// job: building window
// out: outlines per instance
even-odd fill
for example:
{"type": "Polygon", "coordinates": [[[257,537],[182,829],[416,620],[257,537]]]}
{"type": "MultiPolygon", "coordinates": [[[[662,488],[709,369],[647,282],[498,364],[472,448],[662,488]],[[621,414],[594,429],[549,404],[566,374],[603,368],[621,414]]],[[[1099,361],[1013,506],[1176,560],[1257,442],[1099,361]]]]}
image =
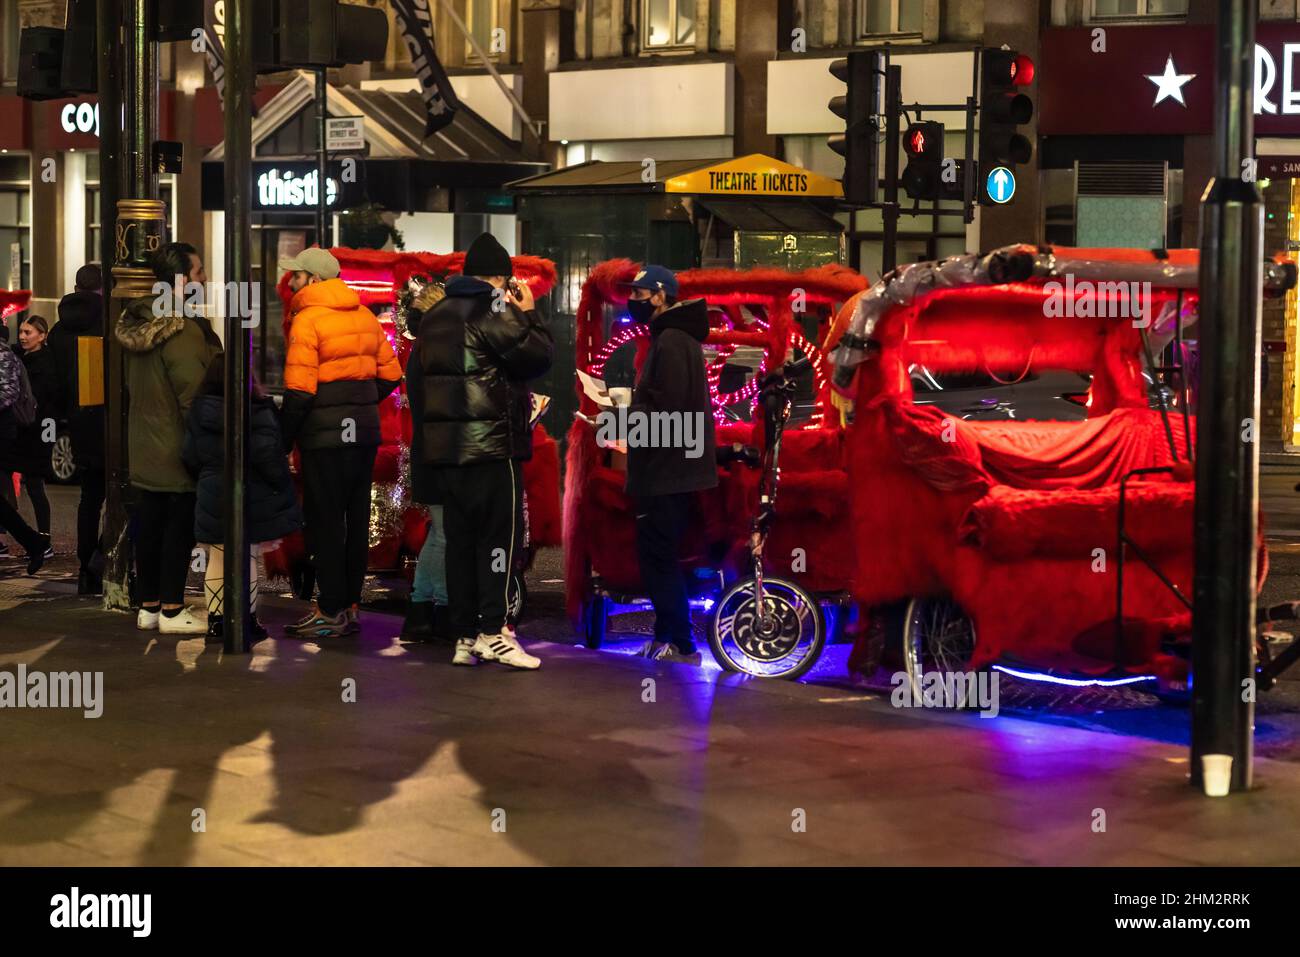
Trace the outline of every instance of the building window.
{"type": "Polygon", "coordinates": [[[0,51],[0,81],[7,84],[16,82],[18,73],[20,28],[18,5],[15,1],[4,5],[3,20],[0,24],[0,40],[4,44],[0,51]]]}
{"type": "Polygon", "coordinates": [[[1146,18],[1151,17],[1179,17],[1187,15],[1188,0],[1091,0],[1091,20],[1146,18]]]}
{"type": "Polygon", "coordinates": [[[659,50],[677,48],[694,48],[696,41],[696,0],[642,0],[642,48],[648,50],[659,50]]]}
{"type": "Polygon", "coordinates": [[[892,35],[921,35],[923,30],[925,0],[860,0],[858,10],[859,36],[870,37],[892,35]]]}
{"type": "Polygon", "coordinates": [[[30,190],[23,186],[0,183],[0,260],[3,264],[4,283],[10,288],[30,289],[30,190]],[[16,275],[12,269],[14,245],[19,249],[20,270],[16,275]]]}
{"type": "Polygon", "coordinates": [[[87,263],[100,261],[100,232],[101,228],[100,205],[100,190],[97,185],[88,187],[86,191],[86,246],[84,260],[87,263]]]}
{"type": "MultiPolygon", "coordinates": [[[[466,0],[466,26],[470,34],[489,59],[498,59],[499,55],[492,52],[492,35],[498,25],[496,0],[466,0]]],[[[471,62],[478,62],[478,57],[472,44],[466,39],[466,61],[471,62]]]]}

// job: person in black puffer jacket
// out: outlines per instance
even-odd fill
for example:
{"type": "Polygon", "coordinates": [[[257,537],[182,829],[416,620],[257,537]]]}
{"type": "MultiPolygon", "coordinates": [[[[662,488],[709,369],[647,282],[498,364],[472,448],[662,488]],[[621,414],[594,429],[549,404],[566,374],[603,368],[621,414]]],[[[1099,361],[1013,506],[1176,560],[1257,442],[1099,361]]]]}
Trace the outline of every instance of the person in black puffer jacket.
{"type": "Polygon", "coordinates": [[[540,660],[524,651],[506,624],[515,552],[522,542],[522,461],[531,456],[529,381],[545,373],[552,361],[553,339],[535,308],[528,285],[513,282],[511,256],[490,234],[484,233],[471,244],[464,262],[464,274],[448,281],[445,297],[423,316],[407,377],[419,379],[412,408],[418,453],[412,457],[413,484],[419,489],[432,484],[433,504],[442,504],[446,542],[446,573],[450,626],[457,643],[453,664],[469,665],[484,659],[526,669],[537,669],[540,660]]]}
{"type": "Polygon", "coordinates": [[[77,270],[75,290],[61,299],[58,305],[58,321],[51,329],[47,344],[58,369],[60,388],[60,415],[66,420],[81,491],[77,514],[77,552],[80,565],[78,593],[84,595],[100,594],[102,590],[102,550],[100,544],[100,522],[106,491],[104,448],[105,421],[103,404],[82,405],[79,384],[79,338],[103,339],[104,321],[101,271],[97,264],[88,264],[77,270]]]}
{"type": "MultiPolygon", "coordinates": [[[[210,546],[205,575],[205,591],[208,601],[208,635],[214,637],[222,635],[225,529],[224,524],[224,355],[218,354],[211,362],[187,419],[182,455],[185,465],[197,479],[194,533],[196,541],[210,546]]],[[[255,545],[250,563],[250,603],[256,637],[267,636],[256,619],[258,591],[257,559],[262,549],[302,527],[302,515],[293,486],[275,404],[254,381],[247,452],[248,469],[247,490],[248,540],[255,545]]]]}

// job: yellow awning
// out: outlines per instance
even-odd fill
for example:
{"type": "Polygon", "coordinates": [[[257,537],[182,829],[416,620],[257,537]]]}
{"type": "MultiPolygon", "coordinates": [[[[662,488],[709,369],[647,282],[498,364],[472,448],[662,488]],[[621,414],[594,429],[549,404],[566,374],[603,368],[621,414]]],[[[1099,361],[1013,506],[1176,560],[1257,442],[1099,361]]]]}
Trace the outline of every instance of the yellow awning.
{"type": "Polygon", "coordinates": [[[671,177],[665,181],[664,190],[669,193],[708,194],[734,196],[843,197],[841,182],[758,153],[736,158],[671,177]]]}

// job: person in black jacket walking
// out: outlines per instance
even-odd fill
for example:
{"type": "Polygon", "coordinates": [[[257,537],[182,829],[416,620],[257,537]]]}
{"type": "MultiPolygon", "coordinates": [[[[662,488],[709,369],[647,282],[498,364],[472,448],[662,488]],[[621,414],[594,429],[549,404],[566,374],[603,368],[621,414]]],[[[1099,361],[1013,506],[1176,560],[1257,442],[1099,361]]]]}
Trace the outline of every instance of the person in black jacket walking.
{"type": "MultiPolygon", "coordinates": [[[[20,422],[17,410],[21,405],[26,409],[23,422],[31,411],[31,400],[22,361],[5,342],[0,342],[0,449],[12,448],[19,434],[20,422]]],[[[25,550],[28,560],[26,573],[33,576],[43,564],[50,542],[49,536],[30,527],[6,497],[0,495],[0,529],[11,534],[25,550]]],[[[8,472],[0,478],[9,483],[8,472]]]]}
{"type": "Polygon", "coordinates": [[[101,516],[106,493],[104,445],[105,421],[103,404],[83,405],[80,390],[79,361],[79,338],[103,339],[104,325],[101,270],[97,264],[86,264],[77,271],[74,291],[61,299],[58,305],[58,321],[51,330],[47,345],[57,365],[60,388],[60,414],[68,423],[68,431],[81,488],[77,514],[77,553],[80,565],[78,594],[95,595],[102,593],[102,550],[100,544],[101,516]]]}
{"type": "Polygon", "coordinates": [[[678,418],[680,437],[692,436],[692,443],[642,445],[628,440],[626,490],[634,503],[638,560],[642,580],[655,611],[655,633],[642,654],[661,660],[699,664],[701,659],[692,637],[687,586],[678,555],[690,517],[694,492],[718,486],[713,414],[702,346],[709,329],[707,307],[703,298],[677,302],[679,287],[675,274],[662,266],[646,265],[629,284],[628,310],[634,321],[650,324],[651,344],[639,374],[628,415],[651,421],[664,414],[678,418]]]}
{"type": "Polygon", "coordinates": [[[527,381],[543,374],[552,362],[553,339],[537,312],[528,285],[513,281],[511,257],[495,238],[484,232],[469,246],[462,274],[446,283],[446,296],[422,318],[409,375],[420,378],[412,408],[419,455],[412,455],[412,487],[432,491],[415,496],[423,502],[442,505],[446,542],[446,578],[450,625],[457,642],[452,664],[473,665],[479,660],[496,661],[516,668],[536,669],[541,661],[524,650],[506,623],[515,553],[522,543],[522,462],[531,456],[530,399],[527,381]]]}
{"type": "MultiPolygon", "coordinates": [[[[50,503],[45,488],[45,477],[50,465],[59,408],[59,386],[56,364],[50,351],[45,344],[50,329],[43,316],[30,315],[19,324],[19,339],[22,359],[37,407],[35,421],[18,429],[15,441],[0,449],[0,475],[9,484],[11,471],[21,474],[24,487],[31,501],[37,527],[42,534],[49,536],[51,525],[50,503]]],[[[53,558],[53,549],[48,548],[45,557],[53,558]]]]}
{"type": "MultiPolygon", "coordinates": [[[[205,574],[209,637],[219,637],[223,634],[224,528],[224,356],[218,352],[210,364],[187,418],[182,457],[187,468],[196,478],[195,541],[210,545],[205,574]]],[[[302,516],[291,478],[275,404],[254,379],[247,449],[247,503],[248,539],[254,546],[250,564],[250,607],[255,635],[263,639],[267,634],[257,621],[258,583],[258,559],[262,549],[302,527],[302,516]]]]}

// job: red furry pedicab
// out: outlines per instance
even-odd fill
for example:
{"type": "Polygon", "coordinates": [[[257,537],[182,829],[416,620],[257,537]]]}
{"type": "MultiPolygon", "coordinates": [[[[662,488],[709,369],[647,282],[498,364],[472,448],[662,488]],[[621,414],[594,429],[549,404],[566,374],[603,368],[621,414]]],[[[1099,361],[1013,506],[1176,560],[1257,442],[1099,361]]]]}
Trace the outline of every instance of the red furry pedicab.
{"type": "MultiPolygon", "coordinates": [[[[803,356],[811,363],[806,389],[812,393],[809,416],[785,432],[782,456],[782,505],[766,555],[790,588],[777,599],[796,609],[803,631],[791,637],[791,651],[764,673],[799,674],[814,662],[826,635],[826,615],[849,591],[851,567],[845,558],[851,551],[844,431],[829,410],[828,365],[816,342],[828,329],[836,308],[867,285],[859,274],[841,266],[825,266],[796,274],[778,270],[690,270],[678,274],[681,299],[703,297],[709,303],[711,331],[705,345],[719,449],[763,449],[764,437],[760,416],[744,419],[766,374],[779,369],[788,357],[803,356]],[[761,353],[761,363],[742,380],[727,384],[728,363],[744,351],[761,353]]],[[[636,557],[633,510],[624,490],[625,466],[621,453],[598,443],[597,404],[579,388],[580,410],[569,432],[564,503],[567,608],[591,648],[601,644],[610,612],[645,602],[636,557]]],[[[760,475],[741,460],[719,466],[719,487],[698,494],[684,558],[697,584],[694,603],[712,609],[722,590],[744,572],[752,517],[757,507],[760,475]]],[[[599,379],[619,347],[635,348],[638,369],[649,344],[648,326],[634,324],[624,313],[628,290],[620,284],[634,277],[638,266],[627,259],[596,265],[584,285],[577,316],[577,368],[599,379]]]]}
{"type": "MultiPolygon", "coordinates": [[[[1188,413],[1186,376],[1175,391],[1162,386],[1151,340],[1176,338],[1174,353],[1182,354],[1181,329],[1197,310],[1197,252],[1012,247],[984,257],[966,256],[902,268],[844,306],[830,335],[838,406],[852,418],[845,445],[850,484],[852,595],[881,619],[885,608],[901,609],[901,659],[918,694],[924,674],[991,667],[1014,675],[1076,685],[1145,682],[1150,689],[1185,690],[1188,679],[1193,569],[1194,417],[1188,413]],[[913,400],[913,370],[921,366],[933,373],[978,373],[1008,382],[1045,370],[1070,370],[1091,376],[1083,421],[970,421],[913,400]]],[[[866,629],[858,639],[849,667],[873,671],[882,631],[866,629]]],[[[1296,283],[1291,264],[1266,263],[1265,293],[1275,295],[1296,283]]],[[[1292,618],[1294,603],[1270,611],[1292,618]]],[[[1261,538],[1260,579],[1267,571],[1261,538]]]]}
{"type": "MultiPolygon", "coordinates": [[[[400,566],[403,556],[417,556],[427,535],[428,519],[425,510],[411,501],[409,486],[409,455],[412,421],[404,383],[380,405],[381,443],[374,470],[371,517],[370,568],[391,570],[400,566]]],[[[406,334],[405,319],[411,297],[428,282],[440,283],[461,272],[465,253],[392,252],[335,248],[329,251],[339,260],[342,280],[359,293],[363,306],[383,308],[379,319],[404,369],[414,341],[406,334]]],[[[515,569],[522,587],[522,574],[536,548],[561,544],[558,446],[540,423],[533,429],[533,456],[523,467],[529,547],[521,551],[521,566],[515,569]]],[[[268,576],[289,576],[299,597],[310,598],[312,578],[305,546],[301,534],[292,536],[264,556],[268,576]]],[[[527,283],[538,300],[554,288],[556,273],[553,262],[534,256],[512,256],[515,277],[527,283]]],[[[289,339],[289,275],[282,276],[278,290],[285,307],[285,339],[289,339]]],[[[515,620],[522,609],[523,587],[514,592],[521,597],[511,613],[515,620]]]]}

